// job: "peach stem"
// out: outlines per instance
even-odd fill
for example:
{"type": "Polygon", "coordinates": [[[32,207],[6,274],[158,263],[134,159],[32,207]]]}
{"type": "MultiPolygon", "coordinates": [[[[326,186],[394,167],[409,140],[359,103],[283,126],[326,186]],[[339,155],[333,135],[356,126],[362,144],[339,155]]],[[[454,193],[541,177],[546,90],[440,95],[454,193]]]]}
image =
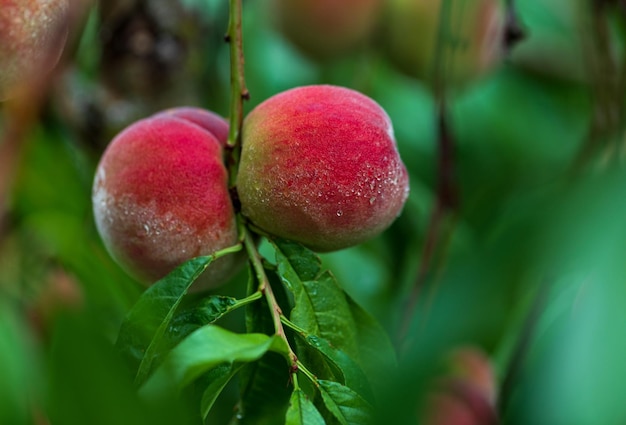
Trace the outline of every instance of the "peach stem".
{"type": "Polygon", "coordinates": [[[282,311],[276,299],[264,269],[261,256],[258,251],[255,243],[249,231],[244,228],[244,243],[259,283],[258,291],[262,292],[265,296],[270,308],[275,330],[275,334],[284,340],[289,350],[289,359],[292,372],[298,371],[298,360],[296,355],[290,345],[283,327],[281,319],[282,315],[282,311]]]}

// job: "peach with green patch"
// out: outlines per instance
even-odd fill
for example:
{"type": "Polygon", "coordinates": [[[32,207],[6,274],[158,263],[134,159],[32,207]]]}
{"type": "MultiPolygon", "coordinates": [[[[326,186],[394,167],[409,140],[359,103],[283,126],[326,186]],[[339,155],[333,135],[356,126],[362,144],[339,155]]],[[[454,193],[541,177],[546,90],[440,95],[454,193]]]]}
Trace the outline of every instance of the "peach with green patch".
{"type": "Polygon", "coordinates": [[[318,252],[334,251],[361,243],[377,235],[388,227],[400,213],[408,194],[408,175],[397,149],[389,116],[374,100],[354,90],[330,85],[318,85],[295,88],[269,98],[249,113],[244,122],[241,158],[237,186],[243,214],[261,229],[271,234],[296,241],[318,252]]]}
{"type": "Polygon", "coordinates": [[[391,61],[405,74],[422,80],[432,85],[436,76],[444,76],[446,85],[461,88],[492,71],[503,55],[504,37],[504,7],[500,0],[455,0],[451,1],[435,0],[388,0],[385,12],[383,38],[391,61]],[[438,60],[440,64],[440,73],[435,68],[438,60]]]}
{"type": "MultiPolygon", "coordinates": [[[[202,255],[208,255],[236,244],[238,239],[236,221],[227,185],[228,177],[223,158],[223,150],[229,125],[221,117],[198,108],[177,108],[160,113],[132,124],[115,137],[101,158],[93,185],[93,207],[97,228],[108,250],[118,263],[133,276],[144,283],[151,283],[164,276],[186,260],[202,255]]],[[[218,286],[231,276],[241,263],[236,256],[228,255],[211,264],[191,290],[201,290],[218,286]]]]}
{"type": "Polygon", "coordinates": [[[273,0],[271,12],[277,27],[294,45],[310,56],[317,59],[325,59],[335,57],[342,54],[367,42],[374,31],[384,0],[273,0]]]}
{"type": "Polygon", "coordinates": [[[0,100],[4,100],[14,96],[21,90],[29,85],[34,79],[43,77],[55,66],[59,59],[67,37],[69,13],[69,0],[0,0],[0,100]]]}

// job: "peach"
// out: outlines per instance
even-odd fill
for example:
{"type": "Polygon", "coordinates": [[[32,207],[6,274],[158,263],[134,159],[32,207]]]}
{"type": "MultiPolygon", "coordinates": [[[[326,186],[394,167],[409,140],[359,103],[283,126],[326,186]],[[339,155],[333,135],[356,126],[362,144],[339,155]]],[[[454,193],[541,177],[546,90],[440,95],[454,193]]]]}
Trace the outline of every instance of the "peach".
{"type": "Polygon", "coordinates": [[[271,234],[296,241],[318,252],[332,251],[358,244],[377,235],[388,227],[399,214],[408,195],[408,175],[397,149],[389,116],[375,101],[357,91],[337,86],[317,85],[291,89],[267,99],[251,111],[245,119],[242,136],[242,148],[237,187],[243,215],[259,228],[271,234]]]}
{"type": "Polygon", "coordinates": [[[441,14],[446,4],[443,0],[389,0],[386,8],[384,38],[390,59],[401,71],[408,75],[425,81],[430,84],[434,83],[436,60],[440,59],[446,84],[456,87],[461,87],[485,75],[495,67],[503,53],[505,20],[503,6],[499,0],[458,0],[447,2],[447,12],[443,19],[441,14]],[[440,48],[438,39],[440,29],[444,29],[440,48]],[[442,23],[446,26],[439,28],[442,23]]]}
{"type": "Polygon", "coordinates": [[[171,108],[153,115],[153,118],[164,117],[168,116],[183,119],[195,124],[203,128],[209,132],[219,141],[222,146],[225,146],[228,138],[229,128],[227,121],[223,117],[199,107],[183,106],[181,107],[171,108]]]}
{"type": "Polygon", "coordinates": [[[418,423],[425,425],[497,425],[497,420],[494,412],[494,408],[485,404],[484,400],[471,393],[471,390],[457,389],[460,392],[466,391],[461,395],[457,394],[453,391],[447,392],[432,393],[427,396],[428,405],[428,409],[421,419],[418,423]]]}
{"type": "Polygon", "coordinates": [[[327,58],[341,54],[367,41],[374,29],[383,3],[381,0],[274,0],[272,11],[273,17],[278,28],[285,36],[289,40],[302,51],[315,58],[327,58]]]}
{"type": "Polygon", "coordinates": [[[4,100],[14,96],[21,89],[35,79],[44,76],[55,66],[59,59],[67,37],[69,13],[69,0],[0,0],[0,100],[4,100]]]}
{"type": "MultiPolygon", "coordinates": [[[[235,215],[229,194],[227,171],[223,161],[223,152],[228,126],[224,119],[210,112],[195,108],[179,108],[166,111],[134,123],[117,135],[105,151],[98,166],[93,187],[93,206],[96,225],[106,247],[114,259],[135,278],[148,284],[164,276],[186,260],[202,255],[209,255],[221,249],[235,245],[238,239],[235,215]]],[[[211,264],[191,290],[202,290],[218,286],[233,274],[240,262],[236,256],[228,255],[211,264]]]]}
{"type": "Polygon", "coordinates": [[[426,405],[420,415],[422,419],[419,423],[430,425],[488,425],[497,423],[496,406],[497,391],[495,375],[490,360],[482,350],[472,346],[459,347],[451,354],[448,360],[446,375],[438,380],[426,398],[426,405]]]}

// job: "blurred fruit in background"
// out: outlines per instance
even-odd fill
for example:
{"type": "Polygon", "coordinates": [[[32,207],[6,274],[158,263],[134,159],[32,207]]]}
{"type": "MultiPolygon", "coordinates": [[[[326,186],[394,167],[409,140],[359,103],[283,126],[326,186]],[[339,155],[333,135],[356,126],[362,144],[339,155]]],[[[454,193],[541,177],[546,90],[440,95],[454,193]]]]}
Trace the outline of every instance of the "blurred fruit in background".
{"type": "Polygon", "coordinates": [[[407,75],[417,78],[430,85],[442,83],[455,87],[461,87],[485,75],[495,67],[502,59],[504,44],[504,6],[499,0],[458,0],[454,1],[434,0],[387,0],[384,18],[382,39],[384,48],[391,62],[407,75]]]}
{"type": "Polygon", "coordinates": [[[57,63],[64,47],[68,32],[69,0],[0,0],[0,101],[20,94],[29,88],[39,80],[43,80],[57,63]]]}
{"type": "Polygon", "coordinates": [[[429,425],[494,425],[498,423],[495,403],[496,399],[497,385],[490,361],[483,351],[475,347],[463,347],[455,349],[449,356],[446,367],[447,371],[435,383],[425,399],[424,411],[420,415],[422,419],[418,424],[429,425]]]}
{"type": "Polygon", "coordinates": [[[353,49],[366,47],[372,36],[379,19],[384,0],[271,0],[270,13],[277,28],[283,33],[285,37],[299,49],[314,59],[322,60],[336,57],[346,53],[353,49]]]}

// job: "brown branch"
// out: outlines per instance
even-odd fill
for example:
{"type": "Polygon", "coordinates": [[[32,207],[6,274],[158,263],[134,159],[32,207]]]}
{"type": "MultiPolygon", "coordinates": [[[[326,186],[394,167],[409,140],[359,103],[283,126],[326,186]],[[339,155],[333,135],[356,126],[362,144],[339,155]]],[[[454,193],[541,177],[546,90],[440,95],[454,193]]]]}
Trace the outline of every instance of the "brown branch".
{"type": "Polygon", "coordinates": [[[613,49],[607,13],[610,5],[606,0],[592,0],[588,15],[589,41],[585,47],[587,67],[591,82],[593,101],[593,113],[591,123],[585,140],[574,162],[573,167],[575,171],[587,163],[590,157],[602,150],[611,160],[618,152],[619,142],[618,137],[622,129],[624,118],[623,94],[624,82],[624,64],[619,64],[613,54],[613,49]]]}
{"type": "Polygon", "coordinates": [[[438,136],[438,177],[437,196],[430,219],[415,281],[407,302],[403,311],[398,338],[399,345],[404,344],[410,330],[411,322],[416,310],[421,292],[429,277],[436,255],[445,245],[447,239],[445,222],[458,209],[459,199],[455,168],[454,140],[450,127],[445,102],[441,98],[437,108],[438,136]]]}
{"type": "Polygon", "coordinates": [[[0,240],[8,226],[6,220],[9,200],[16,173],[20,164],[27,140],[28,133],[38,119],[39,114],[45,100],[45,96],[49,86],[52,76],[45,76],[34,81],[27,87],[21,87],[16,96],[4,103],[4,129],[0,137],[0,240]]]}
{"type": "Polygon", "coordinates": [[[515,46],[527,36],[527,32],[518,15],[515,3],[515,0],[507,0],[506,3],[504,37],[503,43],[506,52],[510,52],[515,46]]]}
{"type": "Polygon", "coordinates": [[[230,129],[228,141],[228,146],[233,149],[240,145],[241,129],[243,121],[243,101],[249,99],[249,93],[245,83],[244,60],[243,43],[242,20],[242,0],[230,0],[230,10],[228,30],[225,39],[230,45],[231,94],[230,115],[230,129]]]}
{"type": "Polygon", "coordinates": [[[246,249],[259,283],[258,291],[264,295],[270,308],[275,331],[276,335],[285,341],[289,351],[290,366],[293,373],[297,370],[297,357],[290,345],[281,320],[282,311],[275,297],[273,290],[265,272],[262,259],[258,251],[253,237],[247,229],[244,229],[244,245],[246,249]]]}

